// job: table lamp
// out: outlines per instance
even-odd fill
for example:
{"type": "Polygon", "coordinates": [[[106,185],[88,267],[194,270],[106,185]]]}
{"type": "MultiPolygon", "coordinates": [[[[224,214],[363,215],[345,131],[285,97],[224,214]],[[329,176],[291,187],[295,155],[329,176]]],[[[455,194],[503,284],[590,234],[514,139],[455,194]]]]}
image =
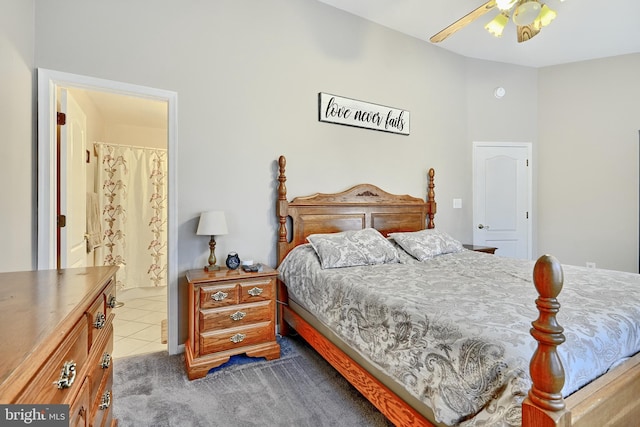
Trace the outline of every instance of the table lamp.
{"type": "Polygon", "coordinates": [[[208,259],[209,265],[203,268],[207,271],[212,271],[219,270],[220,267],[216,265],[215,248],[216,243],[214,237],[215,236],[225,235],[228,233],[225,215],[223,211],[209,211],[201,213],[196,235],[209,235],[211,236],[209,244],[210,250],[210,255],[208,259]]]}

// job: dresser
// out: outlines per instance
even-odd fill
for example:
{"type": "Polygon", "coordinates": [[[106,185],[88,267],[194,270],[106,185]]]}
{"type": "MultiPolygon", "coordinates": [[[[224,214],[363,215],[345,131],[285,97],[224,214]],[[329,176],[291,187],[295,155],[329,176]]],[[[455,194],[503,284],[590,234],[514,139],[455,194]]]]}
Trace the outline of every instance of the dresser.
{"type": "Polygon", "coordinates": [[[264,357],[268,360],[280,358],[280,347],[275,338],[275,290],[277,271],[264,265],[262,272],[246,272],[241,269],[232,270],[222,267],[217,271],[192,270],[187,272],[189,299],[189,331],[188,340],[185,344],[185,360],[187,373],[190,380],[206,376],[209,370],[228,361],[232,355],[243,354],[252,357],[264,357]]]}
{"type": "Polygon", "coordinates": [[[115,426],[118,422],[112,418],[113,397],[111,392],[113,377],[112,351],[113,347],[113,308],[115,304],[115,275],[118,267],[89,267],[85,268],[6,273],[0,273],[0,392],[0,404],[69,404],[69,426],[115,426]]]}

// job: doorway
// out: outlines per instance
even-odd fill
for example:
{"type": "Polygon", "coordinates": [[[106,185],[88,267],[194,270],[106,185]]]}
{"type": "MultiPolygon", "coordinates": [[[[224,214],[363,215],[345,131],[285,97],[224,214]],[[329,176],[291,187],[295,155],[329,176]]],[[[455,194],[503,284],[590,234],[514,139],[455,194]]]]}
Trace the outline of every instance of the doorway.
{"type": "Polygon", "coordinates": [[[166,103],[167,131],[167,235],[166,306],[167,320],[166,325],[167,347],[169,354],[176,354],[183,350],[177,342],[177,314],[178,310],[177,267],[177,233],[176,218],[177,214],[176,191],[177,113],[177,93],[169,91],[43,69],[38,69],[38,257],[37,261],[38,269],[49,269],[56,268],[57,222],[56,209],[57,201],[55,176],[59,173],[56,163],[56,106],[58,102],[58,90],[62,88],[74,90],[84,90],[149,100],[160,101],[166,103]]]}
{"type": "Polygon", "coordinates": [[[532,208],[531,169],[531,143],[503,143],[473,142],[473,245],[497,247],[495,254],[505,257],[531,259],[532,208]]]}

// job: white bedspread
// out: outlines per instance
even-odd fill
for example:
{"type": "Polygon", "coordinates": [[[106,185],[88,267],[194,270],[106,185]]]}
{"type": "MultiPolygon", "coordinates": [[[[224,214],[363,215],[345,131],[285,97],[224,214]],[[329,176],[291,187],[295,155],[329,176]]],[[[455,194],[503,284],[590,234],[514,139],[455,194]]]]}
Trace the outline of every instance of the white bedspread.
{"type": "MultiPolygon", "coordinates": [[[[471,251],[442,255],[424,262],[418,262],[402,251],[400,264],[340,268],[323,270],[315,253],[308,244],[293,250],[279,266],[280,278],[286,283],[290,295],[362,355],[405,386],[407,390],[432,408],[438,421],[451,425],[521,425],[521,404],[530,386],[528,366],[536,344],[528,332],[538,315],[535,305],[537,294],[532,281],[533,262],[509,259],[471,251]]],[[[558,348],[565,369],[566,379],[563,394],[568,395],[607,371],[616,361],[640,351],[640,276],[630,273],[564,266],[564,288],[558,299],[562,306],[557,320],[565,329],[566,343],[558,348]]]]}

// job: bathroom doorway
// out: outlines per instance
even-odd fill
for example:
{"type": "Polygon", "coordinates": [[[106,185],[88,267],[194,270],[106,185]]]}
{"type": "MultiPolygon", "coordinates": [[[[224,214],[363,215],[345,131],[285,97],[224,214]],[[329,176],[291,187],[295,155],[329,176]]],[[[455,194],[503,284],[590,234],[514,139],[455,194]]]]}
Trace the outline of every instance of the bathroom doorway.
{"type": "MultiPolygon", "coordinates": [[[[166,345],[155,347],[148,345],[146,350],[165,348],[172,354],[180,352],[177,341],[177,291],[176,266],[175,183],[175,162],[172,155],[176,148],[177,95],[173,92],[47,70],[38,69],[38,116],[39,120],[38,149],[38,230],[38,269],[55,268],[57,264],[55,214],[56,198],[55,177],[58,172],[55,159],[56,130],[56,113],[61,91],[65,91],[81,105],[88,118],[85,133],[87,170],[87,189],[96,188],[97,171],[102,168],[98,155],[98,143],[117,141],[123,144],[111,144],[119,150],[130,150],[164,152],[166,171],[166,246],[164,250],[167,259],[163,274],[167,286],[143,286],[139,289],[135,286],[124,286],[118,292],[118,299],[126,304],[116,311],[115,336],[115,348],[121,347],[120,356],[129,355],[136,351],[134,346],[117,345],[124,338],[137,339],[138,348],[153,333],[158,336],[158,344],[164,335],[166,345]],[[162,125],[150,124],[143,120],[153,120],[152,115],[153,106],[162,111],[162,125]],[[150,148],[145,140],[155,140],[150,148]],[[148,138],[151,133],[156,133],[155,138],[148,138]]],[[[88,251],[86,265],[103,265],[105,247],[97,243],[92,251],[88,251]]],[[[117,349],[113,355],[119,356],[117,349]]]]}

